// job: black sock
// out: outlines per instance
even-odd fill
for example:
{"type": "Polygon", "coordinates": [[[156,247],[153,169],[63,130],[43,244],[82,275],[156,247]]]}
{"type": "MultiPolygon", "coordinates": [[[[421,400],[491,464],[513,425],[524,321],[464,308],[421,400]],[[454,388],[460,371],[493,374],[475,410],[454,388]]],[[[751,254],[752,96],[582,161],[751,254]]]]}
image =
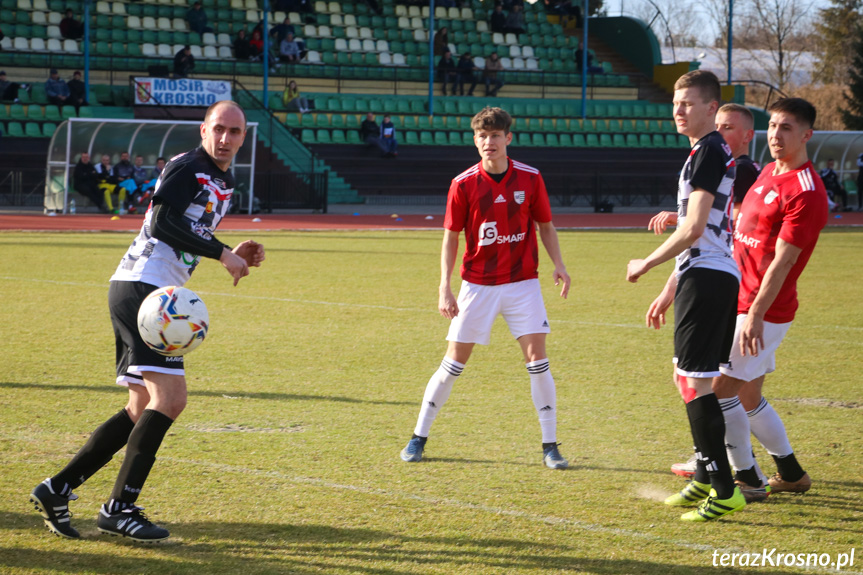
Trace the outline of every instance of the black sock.
{"type": "Polygon", "coordinates": [[[555,442],[551,442],[549,443],[542,443],[542,446],[543,450],[556,446],[558,444],[555,442]]]}
{"type": "Polygon", "coordinates": [[[735,487],[724,444],[725,434],[725,425],[721,408],[715,394],[711,393],[692,400],[686,404],[693,437],[698,452],[709,475],[711,487],[715,490],[719,499],[726,499],[732,496],[735,487]]]}
{"type": "Polygon", "coordinates": [[[796,459],[795,455],[792,453],[785,457],[773,456],[775,462],[777,467],[777,471],[784,481],[795,482],[801,479],[805,472],[801,467],[796,459]]]}
{"type": "Polygon", "coordinates": [[[138,496],[156,459],[156,454],[166,433],[173,423],[172,419],[158,411],[147,409],[143,413],[129,436],[125,457],[111,495],[112,500],[128,503],[134,503],[138,496]]]}
{"type": "Polygon", "coordinates": [[[55,492],[67,495],[69,491],[78,487],[111,460],[114,454],[120,450],[127,442],[134,425],[126,410],[122,410],[107,420],[94,431],[87,442],[76,454],[63,470],[53,477],[51,481],[55,492]]]}
{"type": "Polygon", "coordinates": [[[737,471],[734,477],[735,479],[743,482],[752,487],[762,487],[762,482],[755,470],[755,466],[751,467],[752,468],[737,471]]]}

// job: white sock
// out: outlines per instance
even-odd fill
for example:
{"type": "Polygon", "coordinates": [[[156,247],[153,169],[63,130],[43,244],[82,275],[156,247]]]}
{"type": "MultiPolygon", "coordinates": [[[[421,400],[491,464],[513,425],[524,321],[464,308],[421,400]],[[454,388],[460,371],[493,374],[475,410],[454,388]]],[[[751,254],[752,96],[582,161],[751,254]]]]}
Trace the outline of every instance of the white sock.
{"type": "Polygon", "coordinates": [[[428,437],[430,428],[440,409],[447,400],[457,377],[463,372],[464,365],[445,356],[439,368],[432,376],[427,385],[414,434],[423,437],[428,437]]]}
{"type": "Polygon", "coordinates": [[[725,439],[725,445],[729,462],[736,471],[751,469],[755,464],[755,460],[752,454],[749,423],[746,412],[737,396],[731,398],[719,399],[719,403],[722,410],[726,428],[725,439]]]}
{"type": "Polygon", "coordinates": [[[754,410],[747,412],[752,432],[769,454],[773,456],[785,457],[793,453],[783,422],[773,407],[762,397],[760,404],[754,410]]]}
{"type": "Polygon", "coordinates": [[[533,402],[537,411],[542,434],[542,443],[551,443],[556,442],[556,390],[554,380],[550,372],[548,359],[543,359],[528,363],[526,367],[529,373],[531,384],[531,391],[533,402]]]}

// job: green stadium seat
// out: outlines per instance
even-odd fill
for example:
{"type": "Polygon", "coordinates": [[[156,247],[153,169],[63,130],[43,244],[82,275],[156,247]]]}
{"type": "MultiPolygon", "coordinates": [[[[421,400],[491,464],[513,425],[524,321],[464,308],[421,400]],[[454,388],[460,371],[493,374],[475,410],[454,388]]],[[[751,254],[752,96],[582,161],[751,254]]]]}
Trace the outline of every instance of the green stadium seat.
{"type": "MultiPolygon", "coordinates": [[[[417,125],[418,129],[423,130],[429,130],[433,129],[432,126],[432,119],[428,116],[419,116],[417,119],[417,125]]],[[[434,117],[437,118],[437,116],[434,117]]]]}
{"type": "Polygon", "coordinates": [[[531,139],[530,134],[522,132],[516,135],[517,146],[530,147],[534,144],[531,139]]]}
{"type": "Polygon", "coordinates": [[[632,118],[635,116],[633,104],[620,104],[620,116],[623,118],[632,118]]]}
{"type": "Polygon", "coordinates": [[[15,120],[22,120],[22,121],[27,119],[27,115],[23,105],[19,104],[12,104],[9,108],[9,118],[15,120]]]}
{"type": "Polygon", "coordinates": [[[599,134],[599,147],[613,147],[613,143],[611,135],[606,133],[599,134]]]}
{"type": "MultiPolygon", "coordinates": [[[[634,134],[626,134],[625,139],[625,147],[636,148],[641,146],[641,144],[638,135],[634,134]]],[[[649,138],[648,140],[648,146],[650,145],[649,138]]]]}
{"type": "Polygon", "coordinates": [[[403,117],[402,122],[402,129],[413,130],[418,129],[418,124],[416,118],[413,116],[408,115],[408,116],[403,117]]]}
{"type": "Polygon", "coordinates": [[[621,133],[625,131],[624,127],[619,119],[611,119],[607,121],[607,131],[614,133],[621,133]]]}
{"type": "Polygon", "coordinates": [[[317,143],[324,144],[328,144],[332,143],[331,137],[330,135],[330,131],[326,129],[318,129],[316,135],[317,143]]]}
{"type": "Polygon", "coordinates": [[[539,133],[534,133],[532,137],[532,145],[538,147],[546,147],[547,143],[545,134],[539,133]]]}
{"type": "Polygon", "coordinates": [[[330,114],[330,125],[332,128],[343,129],[346,124],[343,114],[330,114]]]}
{"type": "Polygon", "coordinates": [[[434,144],[439,145],[449,145],[449,140],[446,132],[439,132],[434,132],[434,144]]]}
{"type": "Polygon", "coordinates": [[[356,130],[346,130],[346,144],[360,144],[362,143],[360,139],[359,134],[356,130]]]}
{"type": "Polygon", "coordinates": [[[647,122],[643,119],[637,119],[634,123],[634,130],[639,133],[646,133],[650,131],[648,128],[647,122]]]}
{"type": "Polygon", "coordinates": [[[7,135],[10,137],[24,137],[25,135],[24,131],[20,122],[12,121],[7,123],[7,135]]]}
{"type": "Polygon", "coordinates": [[[57,124],[52,122],[45,122],[42,126],[42,135],[47,138],[49,138],[53,136],[57,129],[57,124]]]}
{"type": "Polygon", "coordinates": [[[40,138],[44,136],[41,129],[40,124],[33,122],[27,122],[24,127],[24,135],[27,137],[35,137],[40,138]]]}
{"type": "Polygon", "coordinates": [[[623,134],[613,134],[612,138],[612,145],[615,147],[627,147],[626,140],[623,134]]]}
{"type": "Polygon", "coordinates": [[[662,148],[666,147],[665,138],[663,134],[653,134],[653,143],[652,147],[658,148],[662,148]]]}
{"type": "Polygon", "coordinates": [[[431,130],[440,130],[445,129],[446,125],[444,116],[436,115],[431,118],[431,130]]]}
{"type": "Polygon", "coordinates": [[[572,134],[572,145],[575,147],[587,147],[585,136],[581,134],[572,134]]]}
{"type": "Polygon", "coordinates": [[[547,146],[552,147],[560,147],[560,140],[558,134],[553,133],[545,136],[545,142],[547,146]]]}
{"type": "Polygon", "coordinates": [[[431,132],[426,131],[422,131],[420,134],[420,145],[433,145],[435,142],[431,132]]]}
{"type": "MultiPolygon", "coordinates": [[[[44,108],[44,119],[48,121],[59,122],[63,119],[60,113],[60,109],[55,105],[49,105],[44,108]]],[[[74,111],[74,108],[70,106],[66,106],[63,108],[72,108],[74,111]]]]}
{"type": "Polygon", "coordinates": [[[587,147],[595,148],[600,146],[598,135],[594,133],[590,133],[585,135],[585,142],[587,147]]]}
{"type": "Polygon", "coordinates": [[[420,141],[417,132],[411,130],[404,132],[404,140],[405,144],[410,145],[419,145],[420,141]]]}
{"type": "Polygon", "coordinates": [[[445,99],[441,107],[444,114],[450,115],[454,115],[458,114],[458,106],[457,102],[456,102],[451,99],[445,99]]]}
{"type": "Polygon", "coordinates": [[[467,133],[461,132],[451,132],[449,141],[451,145],[456,146],[462,146],[466,145],[464,138],[467,133]]]}
{"type": "Polygon", "coordinates": [[[301,131],[301,141],[306,144],[312,144],[316,143],[315,131],[311,129],[305,129],[301,131]]]}

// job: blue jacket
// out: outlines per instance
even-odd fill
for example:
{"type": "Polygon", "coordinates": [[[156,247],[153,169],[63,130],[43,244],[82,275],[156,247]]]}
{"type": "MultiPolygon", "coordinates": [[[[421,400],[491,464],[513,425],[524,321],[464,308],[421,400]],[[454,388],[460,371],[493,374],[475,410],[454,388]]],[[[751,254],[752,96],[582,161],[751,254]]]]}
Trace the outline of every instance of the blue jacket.
{"type": "Polygon", "coordinates": [[[50,78],[45,83],[45,88],[47,96],[52,97],[60,96],[69,97],[70,93],[68,86],[64,80],[60,79],[55,80],[50,78]]]}

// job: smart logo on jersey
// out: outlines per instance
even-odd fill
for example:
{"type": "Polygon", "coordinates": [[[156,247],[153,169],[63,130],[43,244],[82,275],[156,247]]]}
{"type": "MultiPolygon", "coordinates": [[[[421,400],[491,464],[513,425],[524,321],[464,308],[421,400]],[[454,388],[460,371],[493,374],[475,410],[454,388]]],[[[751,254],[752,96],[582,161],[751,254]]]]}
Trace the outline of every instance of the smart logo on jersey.
{"type": "Polygon", "coordinates": [[[496,220],[495,222],[484,222],[480,225],[479,232],[479,246],[485,246],[494,244],[498,236],[496,220]]]}
{"type": "Polygon", "coordinates": [[[523,204],[523,203],[525,199],[525,191],[515,191],[514,194],[514,199],[517,204],[523,204]]]}

